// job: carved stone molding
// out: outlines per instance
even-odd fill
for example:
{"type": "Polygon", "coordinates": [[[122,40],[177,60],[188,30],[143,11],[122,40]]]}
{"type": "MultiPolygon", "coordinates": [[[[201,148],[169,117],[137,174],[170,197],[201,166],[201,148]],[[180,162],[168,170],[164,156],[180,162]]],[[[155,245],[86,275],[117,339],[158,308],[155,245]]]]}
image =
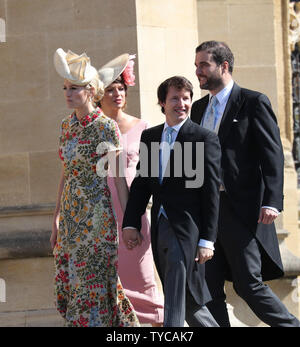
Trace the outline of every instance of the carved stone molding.
{"type": "Polygon", "coordinates": [[[300,41],[300,3],[298,2],[290,2],[289,7],[289,43],[290,51],[292,52],[295,48],[296,44],[300,41]]]}
{"type": "Polygon", "coordinates": [[[50,215],[54,214],[55,204],[41,204],[39,205],[33,205],[6,207],[0,207],[0,218],[13,217],[29,216],[46,215],[50,215]]]}
{"type": "Polygon", "coordinates": [[[277,234],[279,242],[280,251],[283,265],[285,274],[285,277],[296,277],[300,275],[300,258],[291,252],[288,248],[285,243],[285,239],[288,235],[289,234],[286,230],[282,229],[277,229],[277,234]]]}
{"type": "Polygon", "coordinates": [[[33,231],[28,230],[27,232],[0,232],[0,260],[5,259],[10,259],[47,257],[52,256],[52,252],[49,241],[50,239],[51,230],[47,230],[33,231]]]}
{"type": "Polygon", "coordinates": [[[292,153],[290,150],[284,150],[284,168],[286,169],[290,168],[288,169],[293,169],[294,171],[295,167],[295,164],[292,153]]]}

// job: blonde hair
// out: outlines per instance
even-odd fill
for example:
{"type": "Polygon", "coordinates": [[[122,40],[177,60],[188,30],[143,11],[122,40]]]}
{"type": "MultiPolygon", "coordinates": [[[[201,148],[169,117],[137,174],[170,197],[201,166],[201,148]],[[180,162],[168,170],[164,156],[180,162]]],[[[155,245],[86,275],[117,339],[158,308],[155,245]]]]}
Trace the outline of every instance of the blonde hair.
{"type": "Polygon", "coordinates": [[[104,95],[104,85],[102,81],[100,80],[98,75],[97,75],[84,87],[89,88],[93,88],[95,92],[94,96],[93,96],[92,100],[95,105],[100,102],[104,95]]]}

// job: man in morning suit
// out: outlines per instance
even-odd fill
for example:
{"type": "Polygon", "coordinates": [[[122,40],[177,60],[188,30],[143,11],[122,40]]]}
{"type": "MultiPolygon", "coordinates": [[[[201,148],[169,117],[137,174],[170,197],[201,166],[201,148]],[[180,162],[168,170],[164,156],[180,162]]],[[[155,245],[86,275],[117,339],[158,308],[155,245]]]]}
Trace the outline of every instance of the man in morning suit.
{"type": "Polygon", "coordinates": [[[218,326],[205,305],[211,298],[205,280],[205,262],[212,258],[216,237],[219,197],[220,148],[217,136],[212,132],[199,126],[190,120],[189,115],[192,103],[193,89],[192,85],[185,77],[175,76],[163,82],[158,89],[158,100],[166,119],[165,123],[145,130],[141,136],[141,143],[147,148],[146,155],[141,153],[142,145],[140,149],[140,161],[137,167],[137,172],[142,171],[142,166],[147,167],[147,174],[136,176],[131,186],[129,197],[123,221],[123,238],[129,249],[142,242],[139,231],[141,226],[141,217],[145,212],[149,200],[152,194],[153,202],[151,210],[151,242],[155,262],[163,287],[165,300],[164,305],[164,326],[171,327],[183,327],[185,319],[189,326],[218,326]],[[204,178],[204,184],[199,177],[195,180],[189,173],[193,167],[196,177],[203,168],[204,178]],[[204,144],[204,151],[200,151],[200,143],[204,144]],[[160,150],[155,151],[155,143],[160,150]]]}
{"type": "Polygon", "coordinates": [[[200,83],[200,88],[208,90],[209,94],[194,103],[191,112],[191,119],[202,126],[218,133],[222,151],[219,222],[219,226],[214,258],[207,263],[206,272],[207,283],[213,299],[207,306],[220,326],[230,326],[225,300],[224,285],[225,279],[232,280],[236,293],[243,298],[258,318],[270,326],[277,327],[299,326],[299,321],[290,314],[278,298],[263,281],[278,278],[284,275],[274,223],[275,219],[283,208],[283,172],[284,158],[277,121],[267,96],[258,92],[239,87],[232,79],[234,56],[225,42],[207,41],[197,47],[195,60],[196,74],[200,83]]]}

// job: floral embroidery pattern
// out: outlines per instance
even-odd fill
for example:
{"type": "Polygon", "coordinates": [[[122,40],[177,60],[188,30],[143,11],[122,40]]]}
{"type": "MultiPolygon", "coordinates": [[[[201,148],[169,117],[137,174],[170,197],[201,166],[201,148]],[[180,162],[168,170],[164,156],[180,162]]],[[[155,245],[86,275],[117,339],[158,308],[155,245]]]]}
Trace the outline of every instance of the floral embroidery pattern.
{"type": "Polygon", "coordinates": [[[66,320],[66,325],[82,327],[93,326],[138,326],[139,324],[131,304],[125,295],[117,274],[118,260],[117,252],[118,246],[118,237],[116,220],[112,206],[111,199],[106,177],[99,177],[96,173],[96,165],[101,156],[95,151],[100,142],[108,142],[118,149],[120,139],[116,123],[104,115],[98,110],[86,116],[79,122],[75,114],[73,114],[62,121],[59,155],[63,162],[64,168],[65,183],[61,199],[60,222],[56,245],[54,249],[55,269],[55,288],[57,309],[66,320]]]}

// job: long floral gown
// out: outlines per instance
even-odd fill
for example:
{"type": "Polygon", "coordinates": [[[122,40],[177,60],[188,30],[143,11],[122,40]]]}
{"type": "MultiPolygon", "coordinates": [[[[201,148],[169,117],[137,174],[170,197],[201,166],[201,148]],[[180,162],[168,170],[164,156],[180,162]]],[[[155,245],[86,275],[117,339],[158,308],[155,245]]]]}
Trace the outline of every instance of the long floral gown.
{"type": "Polygon", "coordinates": [[[55,285],[57,309],[65,319],[66,326],[98,326],[107,327],[138,326],[139,324],[130,302],[125,295],[118,276],[118,237],[117,226],[106,177],[99,177],[96,172],[96,165],[100,158],[101,153],[97,154],[96,149],[99,144],[106,143],[119,149],[119,131],[116,123],[101,113],[100,109],[96,109],[96,111],[86,116],[80,122],[74,113],[63,120],[61,132],[59,153],[64,165],[64,173],[65,181],[61,200],[59,228],[56,245],[53,252],[55,261],[55,285]]]}

